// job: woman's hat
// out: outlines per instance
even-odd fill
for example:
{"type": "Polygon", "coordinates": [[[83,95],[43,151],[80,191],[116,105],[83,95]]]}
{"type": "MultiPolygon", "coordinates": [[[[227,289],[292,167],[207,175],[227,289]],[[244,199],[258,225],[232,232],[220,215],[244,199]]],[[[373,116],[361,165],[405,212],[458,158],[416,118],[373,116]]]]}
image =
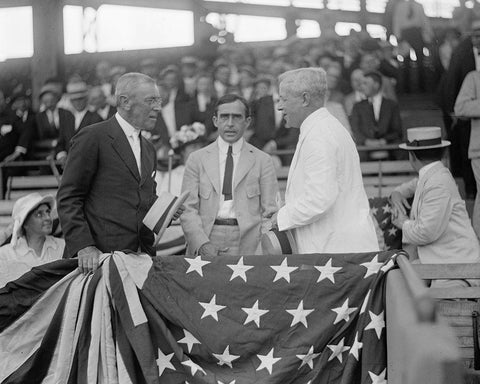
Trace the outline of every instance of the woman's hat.
{"type": "Polygon", "coordinates": [[[261,243],[263,254],[268,255],[293,254],[299,253],[295,241],[293,234],[289,231],[281,231],[274,229],[267,232],[262,236],[261,243]]]}
{"type": "Polygon", "coordinates": [[[12,214],[13,222],[13,229],[11,242],[12,246],[16,245],[17,240],[21,233],[22,227],[28,215],[35,209],[42,204],[48,204],[52,211],[55,207],[55,198],[51,195],[47,195],[43,196],[36,192],[22,197],[18,199],[15,203],[13,207],[12,214]]]}
{"type": "Polygon", "coordinates": [[[169,225],[178,209],[182,205],[189,196],[189,192],[185,191],[179,197],[167,192],[162,192],[158,197],[147,213],[143,220],[143,224],[157,235],[154,245],[155,247],[157,245],[164,232],[169,225]]]}
{"type": "Polygon", "coordinates": [[[419,150],[439,148],[447,147],[451,144],[450,141],[444,140],[441,139],[441,127],[418,127],[416,128],[411,128],[407,129],[407,142],[399,145],[399,148],[407,150],[419,150]]]}

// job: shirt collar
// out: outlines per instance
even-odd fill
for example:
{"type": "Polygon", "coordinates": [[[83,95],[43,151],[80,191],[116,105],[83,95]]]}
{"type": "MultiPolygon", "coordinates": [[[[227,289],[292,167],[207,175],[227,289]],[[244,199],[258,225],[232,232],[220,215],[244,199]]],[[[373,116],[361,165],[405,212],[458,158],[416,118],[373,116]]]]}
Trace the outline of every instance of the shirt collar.
{"type": "Polygon", "coordinates": [[[228,143],[225,141],[219,136],[217,141],[220,153],[224,153],[226,154],[230,145],[232,145],[232,153],[235,155],[239,153],[240,152],[243,145],[244,141],[243,137],[241,138],[236,142],[232,144],[228,143]]]}
{"type": "Polygon", "coordinates": [[[313,112],[305,118],[305,120],[301,123],[300,128],[300,136],[302,137],[306,135],[314,125],[310,123],[314,123],[328,116],[328,112],[326,108],[325,107],[321,107],[313,112]]]}
{"type": "MultiPolygon", "coordinates": [[[[28,246],[25,236],[20,236],[17,240],[17,242],[15,248],[16,253],[21,257],[25,257],[30,252],[34,255],[38,257],[33,249],[28,246]]],[[[58,245],[55,241],[52,236],[46,236],[46,237],[42,250],[42,254],[49,248],[51,248],[55,250],[58,248],[58,245]]]]}
{"type": "Polygon", "coordinates": [[[382,94],[383,93],[379,92],[378,93],[371,97],[371,102],[373,103],[377,103],[381,101],[382,99],[382,94]]]}
{"type": "Polygon", "coordinates": [[[428,171],[429,170],[435,166],[439,163],[441,163],[441,161],[437,161],[430,163],[422,167],[419,171],[419,179],[423,178],[428,171]]]}
{"type": "Polygon", "coordinates": [[[128,137],[135,135],[139,136],[140,131],[134,127],[123,118],[121,116],[118,112],[115,115],[115,116],[120,126],[124,132],[127,137],[128,137]]]}

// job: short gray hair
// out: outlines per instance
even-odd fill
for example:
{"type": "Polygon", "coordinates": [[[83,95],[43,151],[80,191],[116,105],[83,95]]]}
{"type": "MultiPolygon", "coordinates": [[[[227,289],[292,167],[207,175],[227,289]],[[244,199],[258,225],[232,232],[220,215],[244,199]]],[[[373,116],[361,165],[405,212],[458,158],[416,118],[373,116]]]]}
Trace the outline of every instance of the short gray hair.
{"type": "Polygon", "coordinates": [[[157,85],[154,79],[144,74],[135,72],[131,72],[123,75],[119,78],[116,84],[115,89],[115,93],[116,103],[118,107],[120,104],[120,96],[130,96],[133,90],[142,84],[152,84],[157,85]]]}
{"type": "Polygon", "coordinates": [[[319,68],[302,68],[288,71],[281,74],[278,79],[280,84],[281,83],[291,92],[297,95],[307,92],[314,98],[324,99],[327,91],[327,80],[326,73],[323,69],[318,67],[319,68]]]}

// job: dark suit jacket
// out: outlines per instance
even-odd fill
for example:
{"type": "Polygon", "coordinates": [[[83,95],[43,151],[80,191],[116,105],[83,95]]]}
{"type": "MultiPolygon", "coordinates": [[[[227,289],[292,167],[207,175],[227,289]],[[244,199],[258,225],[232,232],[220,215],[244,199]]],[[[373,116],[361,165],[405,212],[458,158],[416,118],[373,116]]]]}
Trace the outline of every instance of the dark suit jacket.
{"type": "Polygon", "coordinates": [[[14,117],[14,115],[8,111],[3,111],[0,115],[0,160],[1,161],[7,156],[14,152],[16,146],[20,136],[22,128],[19,123],[19,119],[14,117]]]}
{"type": "Polygon", "coordinates": [[[267,142],[275,138],[276,134],[274,102],[273,97],[274,96],[268,95],[254,101],[251,106],[252,123],[251,128],[254,132],[249,141],[253,145],[261,150],[267,142]]]}
{"type": "Polygon", "coordinates": [[[87,111],[79,126],[75,131],[75,125],[61,125],[59,129],[59,137],[57,145],[55,151],[57,153],[64,151],[68,152],[70,147],[70,143],[73,136],[84,127],[92,125],[104,121],[96,112],[87,111]]]}
{"type": "Polygon", "coordinates": [[[215,97],[212,97],[209,103],[208,103],[204,112],[200,111],[198,103],[196,96],[191,100],[188,107],[192,112],[192,116],[193,122],[199,122],[204,124],[206,129],[206,136],[210,135],[212,132],[216,131],[216,127],[214,125],[212,120],[214,113],[216,101],[217,101],[215,97]]]}
{"type": "Polygon", "coordinates": [[[363,145],[366,139],[379,139],[384,138],[388,142],[399,142],[402,137],[402,127],[398,104],[394,101],[384,97],[383,96],[378,123],[375,119],[373,109],[368,100],[362,100],[354,105],[350,119],[353,134],[357,145],[363,145]]]}
{"type": "Polygon", "coordinates": [[[57,195],[58,211],[66,242],[65,258],[73,257],[84,247],[94,245],[102,252],[129,249],[136,252],[140,245],[142,251],[154,254],[153,244],[154,236],[142,223],[143,218],[155,200],[156,185],[155,181],[156,163],[156,155],[153,146],[141,136],[141,157],[142,171],[140,176],[132,150],[126,137],[115,117],[106,121],[82,129],[73,137],[68,158],[57,195]]]}

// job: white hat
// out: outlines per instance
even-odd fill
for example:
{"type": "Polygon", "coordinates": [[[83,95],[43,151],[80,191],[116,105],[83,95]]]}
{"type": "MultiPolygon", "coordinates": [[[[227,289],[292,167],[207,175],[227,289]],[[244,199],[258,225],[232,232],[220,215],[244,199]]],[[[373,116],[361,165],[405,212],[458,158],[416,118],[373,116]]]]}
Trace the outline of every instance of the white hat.
{"type": "Polygon", "coordinates": [[[185,191],[178,197],[175,196],[167,192],[162,192],[160,196],[158,196],[156,200],[147,213],[143,220],[144,225],[151,230],[157,235],[154,245],[155,247],[157,245],[162,235],[170,223],[174,215],[178,209],[185,201],[189,195],[189,191],[185,191]]]}
{"type": "Polygon", "coordinates": [[[18,238],[20,236],[23,224],[29,213],[42,204],[49,204],[52,211],[55,207],[55,198],[51,195],[47,195],[43,196],[36,192],[22,197],[17,200],[13,206],[12,215],[14,222],[11,242],[12,246],[15,246],[18,238]]]}
{"type": "Polygon", "coordinates": [[[68,83],[66,88],[67,90],[67,94],[70,99],[77,99],[84,98],[88,96],[88,87],[86,83],[84,82],[70,82],[72,83],[68,83]]]}
{"type": "Polygon", "coordinates": [[[262,250],[264,255],[296,254],[298,252],[295,240],[293,235],[289,230],[284,231],[280,231],[276,229],[272,229],[262,235],[261,242],[262,250]]]}
{"type": "Polygon", "coordinates": [[[428,149],[441,148],[449,146],[451,142],[441,139],[441,127],[418,127],[416,128],[411,128],[407,129],[407,142],[399,145],[399,148],[407,150],[421,150],[428,149]]]}

